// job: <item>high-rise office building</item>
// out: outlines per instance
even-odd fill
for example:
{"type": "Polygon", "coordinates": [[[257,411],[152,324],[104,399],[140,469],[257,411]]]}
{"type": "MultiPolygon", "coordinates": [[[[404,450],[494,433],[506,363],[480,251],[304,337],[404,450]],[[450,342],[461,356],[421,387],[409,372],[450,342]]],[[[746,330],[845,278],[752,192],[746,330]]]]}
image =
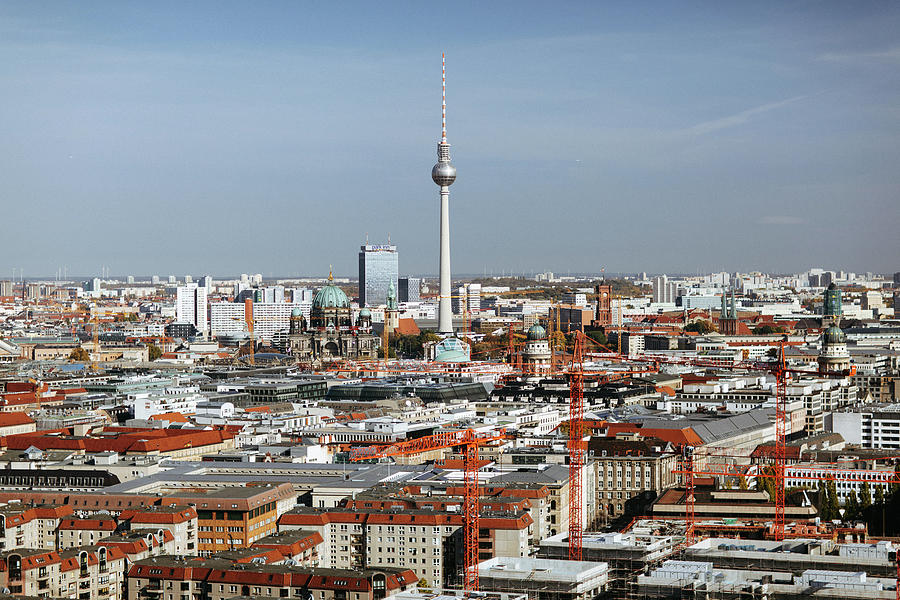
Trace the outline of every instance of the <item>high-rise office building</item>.
{"type": "Polygon", "coordinates": [[[13,296],[13,282],[9,280],[0,281],[0,297],[9,297],[13,296]]]}
{"type": "Polygon", "coordinates": [[[421,289],[421,278],[403,277],[398,279],[398,298],[399,302],[417,302],[421,301],[420,291],[421,289]]]}
{"type": "Polygon", "coordinates": [[[361,306],[376,306],[386,304],[389,286],[393,285],[396,291],[398,284],[398,255],[396,246],[388,244],[382,245],[375,245],[367,244],[360,247],[359,258],[359,302],[361,306]]]}
{"type": "Polygon", "coordinates": [[[180,323],[192,323],[200,332],[205,332],[209,330],[208,310],[207,301],[207,291],[205,287],[200,287],[195,283],[176,287],[176,321],[180,323]]]}
{"type": "Polygon", "coordinates": [[[209,275],[204,275],[200,280],[200,286],[205,288],[208,293],[212,291],[213,283],[213,278],[209,275]]]}

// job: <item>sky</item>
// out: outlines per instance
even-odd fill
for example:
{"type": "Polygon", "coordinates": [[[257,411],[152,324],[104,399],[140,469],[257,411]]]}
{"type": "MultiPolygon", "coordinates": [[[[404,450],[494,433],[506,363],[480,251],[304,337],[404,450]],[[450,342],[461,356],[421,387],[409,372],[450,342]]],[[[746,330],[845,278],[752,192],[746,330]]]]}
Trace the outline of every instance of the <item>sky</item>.
{"type": "Polygon", "coordinates": [[[51,276],[64,267],[70,275],[128,274],[229,275],[243,272],[277,276],[339,274],[356,276],[359,244],[391,241],[399,247],[401,274],[437,273],[439,196],[430,175],[440,134],[440,59],[447,53],[447,135],[459,176],[450,191],[453,273],[609,272],[688,273],[720,271],[801,272],[811,267],[878,272],[900,271],[900,3],[894,2],[380,2],[31,2],[0,2],[0,167],[1,279],[22,268],[26,277],[51,276]]]}

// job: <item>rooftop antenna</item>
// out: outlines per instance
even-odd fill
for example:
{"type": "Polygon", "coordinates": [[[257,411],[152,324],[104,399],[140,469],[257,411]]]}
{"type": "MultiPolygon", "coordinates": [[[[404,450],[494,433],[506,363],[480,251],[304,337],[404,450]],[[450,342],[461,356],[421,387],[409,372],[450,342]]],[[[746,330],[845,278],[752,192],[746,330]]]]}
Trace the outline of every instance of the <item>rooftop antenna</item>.
{"type": "Polygon", "coordinates": [[[442,52],[442,132],[441,143],[447,143],[446,130],[446,87],[445,64],[445,56],[442,52]]]}

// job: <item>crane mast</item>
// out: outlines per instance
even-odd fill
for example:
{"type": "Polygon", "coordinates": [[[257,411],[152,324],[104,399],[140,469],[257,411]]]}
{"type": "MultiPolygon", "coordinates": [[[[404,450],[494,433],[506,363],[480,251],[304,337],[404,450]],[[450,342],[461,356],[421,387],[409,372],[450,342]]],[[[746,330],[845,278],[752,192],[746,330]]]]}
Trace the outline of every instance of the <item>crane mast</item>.
{"type": "Polygon", "coordinates": [[[479,466],[479,447],[488,444],[505,439],[505,435],[502,431],[481,434],[469,428],[455,431],[441,433],[387,445],[355,448],[351,451],[350,461],[359,461],[386,457],[414,455],[424,452],[448,448],[462,447],[464,454],[464,464],[465,480],[463,509],[464,525],[464,588],[468,591],[479,591],[478,566],[479,502],[478,474],[479,466]]]}

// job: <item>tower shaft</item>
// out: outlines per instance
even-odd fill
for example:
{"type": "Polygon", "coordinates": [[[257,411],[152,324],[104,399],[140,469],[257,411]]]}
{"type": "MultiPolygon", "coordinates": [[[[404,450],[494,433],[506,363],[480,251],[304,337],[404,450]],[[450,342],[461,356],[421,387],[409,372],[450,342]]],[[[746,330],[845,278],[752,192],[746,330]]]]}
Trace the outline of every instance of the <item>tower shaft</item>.
{"type": "Polygon", "coordinates": [[[450,238],[449,211],[449,186],[441,186],[440,191],[440,288],[438,333],[449,334],[453,332],[452,323],[451,296],[450,238]]]}

